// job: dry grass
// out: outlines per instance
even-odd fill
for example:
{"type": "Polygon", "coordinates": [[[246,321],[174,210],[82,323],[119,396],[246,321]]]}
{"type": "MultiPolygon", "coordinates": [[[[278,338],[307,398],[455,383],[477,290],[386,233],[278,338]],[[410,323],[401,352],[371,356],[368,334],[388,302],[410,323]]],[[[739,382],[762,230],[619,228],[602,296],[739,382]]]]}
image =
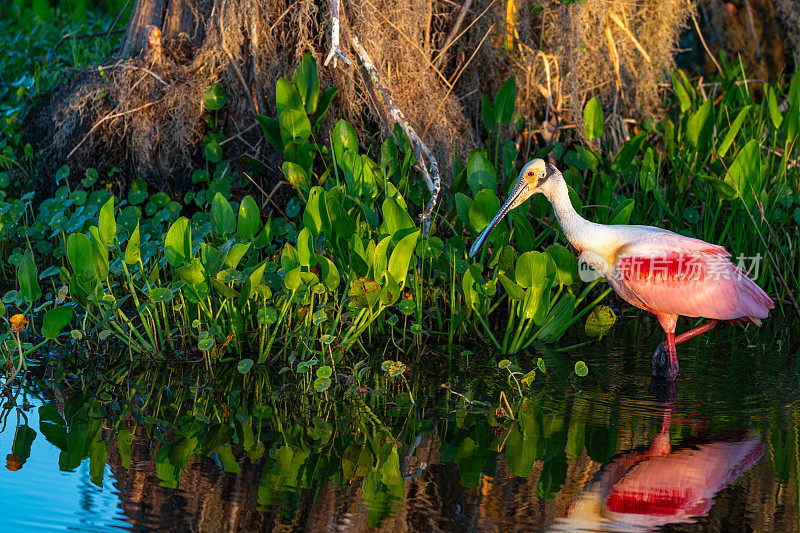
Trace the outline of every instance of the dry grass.
{"type": "MultiPolygon", "coordinates": [[[[493,94],[510,74],[516,75],[519,89],[518,110],[529,122],[529,131],[540,130],[543,120],[551,120],[547,129],[580,126],[584,101],[598,95],[607,111],[618,117],[640,116],[651,111],[660,99],[659,84],[671,62],[677,39],[693,7],[689,0],[594,0],[568,5],[546,0],[538,11],[535,4],[513,0],[473,0],[463,12],[463,4],[447,0],[344,0],[343,32],[354,29],[380,71],[396,101],[425,142],[434,147],[443,164],[450,163],[453,148],[462,153],[486,136],[480,125],[480,98],[482,93],[493,94]]],[[[201,101],[205,87],[219,81],[231,96],[223,117],[223,130],[231,136],[247,131],[226,147],[226,158],[245,153],[275,163],[280,156],[269,154],[252,119],[253,111],[274,116],[274,86],[278,75],[290,75],[302,55],[310,50],[321,64],[329,43],[328,2],[244,0],[187,0],[190,35],[175,33],[167,22],[163,42],[106,70],[106,78],[88,74],[57,107],[54,147],[57,160],[69,154],[74,165],[94,163],[100,154],[123,158],[126,172],[167,187],[174,176],[185,175],[197,164],[198,144],[207,131],[201,101]]],[[[321,83],[340,87],[333,115],[354,122],[368,144],[391,127],[383,118],[383,104],[374,100],[357,66],[320,68],[321,83]]],[[[345,45],[345,52],[354,60],[356,55],[345,45]]],[[[527,142],[541,142],[530,135],[527,142]]]]}

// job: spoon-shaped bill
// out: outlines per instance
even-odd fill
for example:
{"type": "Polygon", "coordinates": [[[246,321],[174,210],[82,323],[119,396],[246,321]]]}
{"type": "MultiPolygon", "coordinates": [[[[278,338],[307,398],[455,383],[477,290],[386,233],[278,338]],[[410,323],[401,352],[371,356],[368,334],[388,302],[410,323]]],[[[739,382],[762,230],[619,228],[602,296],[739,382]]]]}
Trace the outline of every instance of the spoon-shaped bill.
{"type": "Polygon", "coordinates": [[[486,239],[507,213],[525,201],[531,194],[530,190],[531,188],[526,179],[521,175],[504,205],[474,242],[469,252],[469,258],[473,257],[482,247],[486,239]]]}

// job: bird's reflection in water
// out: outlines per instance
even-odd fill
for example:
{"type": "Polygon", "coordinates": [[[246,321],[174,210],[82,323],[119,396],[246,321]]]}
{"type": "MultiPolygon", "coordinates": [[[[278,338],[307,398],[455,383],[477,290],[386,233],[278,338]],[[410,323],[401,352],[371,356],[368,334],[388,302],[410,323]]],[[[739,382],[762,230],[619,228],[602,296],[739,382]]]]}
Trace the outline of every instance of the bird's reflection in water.
{"type": "Polygon", "coordinates": [[[602,467],[575,500],[568,507],[563,518],[558,520],[548,531],[652,531],[665,524],[694,522],[697,518],[706,516],[713,505],[715,495],[756,464],[764,453],[764,446],[756,435],[749,432],[730,439],[690,445],[671,446],[669,433],[674,402],[668,401],[664,408],[660,429],[649,448],[623,452],[602,467]]]}

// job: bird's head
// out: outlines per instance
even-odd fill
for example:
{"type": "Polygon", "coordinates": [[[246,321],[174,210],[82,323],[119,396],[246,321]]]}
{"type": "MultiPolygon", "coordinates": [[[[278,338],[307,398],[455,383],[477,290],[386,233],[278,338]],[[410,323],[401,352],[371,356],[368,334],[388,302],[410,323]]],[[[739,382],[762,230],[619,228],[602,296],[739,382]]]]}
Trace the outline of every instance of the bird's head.
{"type": "Polygon", "coordinates": [[[475,241],[470,249],[469,257],[473,256],[480,250],[489,234],[506,215],[510,211],[520,205],[531,196],[537,193],[546,193],[549,186],[548,180],[555,175],[560,175],[559,171],[553,166],[546,163],[541,159],[537,158],[530,161],[522,168],[517,181],[504,205],[475,241]]]}

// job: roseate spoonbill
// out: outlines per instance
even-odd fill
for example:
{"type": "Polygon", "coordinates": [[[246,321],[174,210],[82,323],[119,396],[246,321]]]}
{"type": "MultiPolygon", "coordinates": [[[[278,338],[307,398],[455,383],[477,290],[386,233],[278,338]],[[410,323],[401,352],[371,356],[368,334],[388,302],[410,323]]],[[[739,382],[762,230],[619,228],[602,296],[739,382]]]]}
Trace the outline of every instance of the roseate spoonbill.
{"type": "Polygon", "coordinates": [[[651,531],[670,523],[688,523],[707,515],[714,503],[714,498],[719,491],[735,481],[758,462],[764,453],[764,446],[756,435],[746,434],[735,440],[719,441],[672,449],[669,432],[671,412],[669,407],[664,414],[660,431],[649,448],[621,453],[601,468],[580,494],[568,507],[564,515],[547,531],[651,531]]]}
{"type": "Polygon", "coordinates": [[[651,360],[652,374],[673,381],[679,370],[676,345],[711,329],[720,321],[760,324],[774,305],[766,293],[729,259],[730,253],[723,247],[654,227],[637,225],[605,225],[587,221],[577,213],[570,202],[566,183],[559,170],[540,159],[534,159],[524,166],[508,199],[471,247],[469,257],[474,256],[481,248],[487,237],[507,213],[536,193],[543,193],[553,206],[557,220],[567,239],[580,254],[580,260],[590,265],[604,277],[619,296],[632,305],[655,314],[666,334],[666,341],[659,344],[651,360]],[[679,335],[675,335],[676,323],[679,315],[709,319],[704,324],[679,335]]]}

